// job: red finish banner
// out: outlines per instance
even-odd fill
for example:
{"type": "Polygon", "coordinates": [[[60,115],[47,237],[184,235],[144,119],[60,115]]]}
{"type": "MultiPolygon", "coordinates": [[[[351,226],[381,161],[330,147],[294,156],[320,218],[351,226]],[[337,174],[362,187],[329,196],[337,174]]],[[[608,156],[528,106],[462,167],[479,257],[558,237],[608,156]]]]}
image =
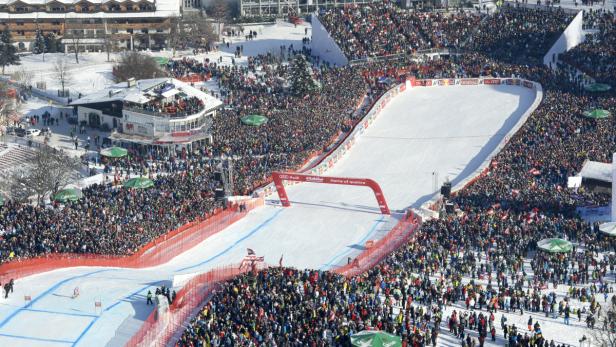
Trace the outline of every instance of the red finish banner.
{"type": "Polygon", "coordinates": [[[281,203],[283,207],[289,207],[290,203],[283,181],[308,182],[316,183],[357,186],[366,186],[372,189],[374,193],[382,214],[390,215],[390,211],[387,204],[381,188],[374,180],[363,178],[351,178],[341,177],[321,176],[293,173],[287,173],[273,172],[272,175],[281,203]]]}

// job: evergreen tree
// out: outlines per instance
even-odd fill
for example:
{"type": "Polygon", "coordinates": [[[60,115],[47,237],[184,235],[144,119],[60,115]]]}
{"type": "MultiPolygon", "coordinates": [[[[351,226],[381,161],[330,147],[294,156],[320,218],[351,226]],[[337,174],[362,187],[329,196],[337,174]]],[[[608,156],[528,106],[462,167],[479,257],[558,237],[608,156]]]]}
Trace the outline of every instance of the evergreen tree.
{"type": "Polygon", "coordinates": [[[295,57],[291,65],[291,74],[290,78],[291,82],[291,89],[293,93],[298,96],[304,96],[316,90],[316,84],[312,77],[310,73],[310,68],[308,63],[304,55],[298,53],[295,57]]]}
{"type": "Polygon", "coordinates": [[[19,65],[19,58],[16,47],[12,43],[11,33],[6,25],[4,30],[0,36],[0,66],[2,66],[2,75],[5,71],[5,66],[10,65],[19,65]]]}
{"type": "Polygon", "coordinates": [[[37,29],[35,39],[32,44],[32,52],[35,54],[43,54],[47,52],[47,50],[45,38],[41,31],[37,29]]]}
{"type": "Polygon", "coordinates": [[[48,53],[56,53],[60,51],[58,45],[58,41],[53,33],[48,33],[44,38],[45,42],[45,46],[47,50],[48,53]]]}

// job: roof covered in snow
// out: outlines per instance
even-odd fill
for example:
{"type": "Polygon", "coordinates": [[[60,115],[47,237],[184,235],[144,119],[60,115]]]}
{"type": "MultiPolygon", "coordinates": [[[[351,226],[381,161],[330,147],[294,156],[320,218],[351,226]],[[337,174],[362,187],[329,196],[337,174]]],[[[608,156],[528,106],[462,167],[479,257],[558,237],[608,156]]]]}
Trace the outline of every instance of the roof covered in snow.
{"type": "Polygon", "coordinates": [[[81,3],[102,4],[115,2],[120,3],[126,2],[141,3],[145,2],[155,5],[155,11],[121,12],[105,12],[85,13],[81,12],[53,13],[41,11],[37,12],[17,13],[0,12],[0,19],[66,19],[89,18],[107,19],[118,18],[151,18],[155,17],[162,18],[180,16],[180,0],[0,0],[0,6],[5,5],[9,5],[18,2],[30,5],[43,6],[48,4],[59,3],[69,5],[81,3]]]}
{"type": "Polygon", "coordinates": [[[211,110],[217,108],[222,105],[222,101],[193,87],[186,83],[176,79],[170,78],[157,78],[136,81],[134,85],[130,86],[128,82],[121,82],[99,91],[87,95],[79,99],[73,101],[70,105],[75,106],[106,102],[117,101],[127,102],[139,104],[144,104],[156,98],[167,98],[177,94],[182,93],[190,97],[195,96],[203,101],[206,110],[211,110]]]}

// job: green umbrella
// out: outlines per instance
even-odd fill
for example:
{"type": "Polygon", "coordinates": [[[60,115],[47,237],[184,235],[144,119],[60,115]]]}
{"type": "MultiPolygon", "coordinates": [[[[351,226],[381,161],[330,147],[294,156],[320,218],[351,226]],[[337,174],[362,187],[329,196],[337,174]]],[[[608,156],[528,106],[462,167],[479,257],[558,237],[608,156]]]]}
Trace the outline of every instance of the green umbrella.
{"type": "Polygon", "coordinates": [[[268,118],[264,116],[255,114],[251,114],[253,115],[248,115],[241,118],[242,123],[252,126],[259,126],[265,124],[268,120],[268,118]]]}
{"type": "Polygon", "coordinates": [[[123,187],[127,188],[144,189],[149,188],[154,186],[154,182],[151,180],[147,178],[143,177],[136,177],[126,181],[123,186],[123,187]]]}
{"type": "Polygon", "coordinates": [[[387,333],[383,331],[361,331],[351,336],[351,342],[353,346],[362,347],[397,347],[401,346],[401,341],[400,337],[387,333]]]}
{"type": "Polygon", "coordinates": [[[555,238],[550,238],[539,241],[538,244],[539,249],[543,250],[550,253],[567,253],[572,250],[573,246],[569,241],[563,239],[555,238]]]}
{"type": "Polygon", "coordinates": [[[584,116],[589,118],[600,119],[604,119],[610,117],[611,113],[609,111],[602,109],[592,109],[594,110],[589,110],[584,112],[584,116]]]}
{"type": "Polygon", "coordinates": [[[602,232],[610,236],[616,236],[616,222],[606,222],[608,223],[604,223],[600,224],[599,229],[602,232]]]}
{"type": "Polygon", "coordinates": [[[153,59],[157,64],[161,66],[165,65],[169,62],[169,58],[157,56],[156,55],[153,59]]]}
{"type": "Polygon", "coordinates": [[[120,158],[125,156],[129,153],[126,149],[118,147],[110,147],[112,148],[107,148],[102,150],[101,153],[102,156],[113,158],[120,158]]]}
{"type": "Polygon", "coordinates": [[[611,89],[611,86],[607,84],[601,83],[592,83],[594,84],[586,85],[585,84],[584,89],[590,92],[605,92],[611,89]]]}
{"type": "Polygon", "coordinates": [[[55,202],[65,203],[68,201],[77,201],[83,196],[81,191],[77,189],[73,188],[69,188],[61,190],[54,195],[53,194],[52,200],[57,201],[55,202]]]}

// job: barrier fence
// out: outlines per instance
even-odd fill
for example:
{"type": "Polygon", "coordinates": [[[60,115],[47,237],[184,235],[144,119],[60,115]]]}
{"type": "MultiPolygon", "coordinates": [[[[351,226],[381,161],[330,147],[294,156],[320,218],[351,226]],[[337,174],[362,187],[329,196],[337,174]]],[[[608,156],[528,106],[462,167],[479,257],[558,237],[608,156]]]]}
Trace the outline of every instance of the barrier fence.
{"type": "Polygon", "coordinates": [[[240,268],[240,264],[235,264],[217,268],[195,276],[178,292],[175,299],[166,312],[160,312],[155,308],[148,317],[139,330],[126,344],[125,347],[148,346],[166,346],[173,338],[178,339],[192,317],[196,316],[206,302],[214,292],[219,287],[221,282],[228,280],[236,276],[251,270],[259,270],[268,266],[264,264],[254,268],[240,268]]]}
{"type": "Polygon", "coordinates": [[[233,203],[226,209],[216,209],[214,213],[205,215],[202,219],[184,225],[161,236],[142,247],[139,251],[129,256],[122,256],[91,254],[51,254],[44,256],[9,262],[0,265],[0,283],[4,283],[11,279],[15,279],[48,271],[67,267],[88,266],[139,268],[156,266],[167,262],[176,256],[190,249],[207,238],[221,231],[241,218],[254,208],[263,205],[263,199],[249,199],[233,203]],[[246,207],[240,209],[240,205],[246,207]]]}
{"type": "Polygon", "coordinates": [[[407,242],[422,222],[419,217],[409,211],[407,215],[396,224],[388,234],[371,245],[358,256],[350,263],[338,268],[333,271],[346,277],[352,277],[365,272],[375,266],[392,252],[400,247],[407,242]]]}

